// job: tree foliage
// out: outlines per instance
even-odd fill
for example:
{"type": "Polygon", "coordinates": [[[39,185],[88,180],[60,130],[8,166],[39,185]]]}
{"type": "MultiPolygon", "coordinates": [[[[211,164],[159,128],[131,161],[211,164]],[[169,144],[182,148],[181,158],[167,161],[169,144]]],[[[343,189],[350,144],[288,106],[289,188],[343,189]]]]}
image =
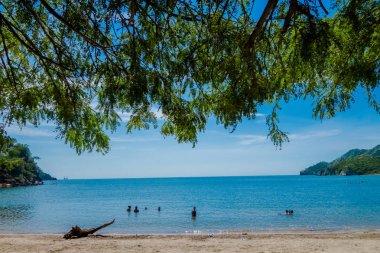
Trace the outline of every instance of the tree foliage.
{"type": "Polygon", "coordinates": [[[376,174],[380,174],[380,145],[368,150],[362,149],[354,149],[349,151],[340,157],[329,163],[325,162],[321,162],[306,169],[300,172],[301,175],[361,175],[376,174]]]}
{"type": "Polygon", "coordinates": [[[35,157],[32,157],[31,153],[27,145],[16,143],[14,139],[9,139],[7,144],[3,152],[0,152],[0,183],[9,183],[13,185],[26,185],[38,183],[44,180],[55,180],[50,175],[43,172],[38,166],[35,160],[39,158],[35,157]]]}
{"type": "Polygon", "coordinates": [[[59,136],[72,145],[79,153],[85,150],[105,152],[109,149],[109,140],[104,131],[113,130],[121,123],[120,113],[125,112],[132,115],[126,124],[128,131],[158,126],[154,110],[160,109],[163,115],[162,134],[175,136],[179,142],[196,142],[198,132],[204,131],[208,118],[213,117],[227,128],[234,128],[245,118],[254,119],[259,107],[264,104],[273,105],[273,111],[267,118],[270,139],[277,145],[288,138],[279,128],[277,112],[281,101],[311,97],[315,103],[313,115],[322,118],[334,116],[337,111],[345,110],[353,102],[355,90],[362,86],[367,92],[369,104],[379,112],[375,91],[379,84],[380,18],[379,0],[334,0],[334,14],[329,14],[320,0],[269,0],[259,20],[254,18],[257,1],[241,0],[152,1],[134,0],[129,1],[113,0],[2,0],[0,6],[0,111],[3,122],[0,126],[0,138],[6,138],[5,127],[15,123],[22,127],[29,123],[37,125],[46,120],[54,122],[59,136]]]}

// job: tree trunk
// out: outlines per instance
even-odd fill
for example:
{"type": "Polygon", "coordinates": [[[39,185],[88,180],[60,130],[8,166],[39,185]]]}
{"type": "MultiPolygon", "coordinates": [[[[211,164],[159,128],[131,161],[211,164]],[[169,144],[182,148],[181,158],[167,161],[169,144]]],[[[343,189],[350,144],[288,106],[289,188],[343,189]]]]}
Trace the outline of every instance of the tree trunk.
{"type": "Polygon", "coordinates": [[[101,229],[110,225],[114,223],[115,219],[113,219],[113,220],[98,227],[94,228],[86,229],[82,229],[78,226],[74,226],[69,232],[64,235],[64,238],[67,239],[73,239],[77,238],[86,237],[90,234],[92,234],[101,229]]]}

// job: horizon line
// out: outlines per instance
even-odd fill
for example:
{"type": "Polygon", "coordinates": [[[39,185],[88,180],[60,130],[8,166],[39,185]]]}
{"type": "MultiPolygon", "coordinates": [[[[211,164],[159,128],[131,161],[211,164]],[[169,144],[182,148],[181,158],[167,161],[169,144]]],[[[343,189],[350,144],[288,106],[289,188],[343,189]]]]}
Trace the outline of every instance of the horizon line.
{"type": "MultiPolygon", "coordinates": [[[[117,178],[113,177],[107,178],[70,178],[68,177],[58,178],[56,179],[62,181],[65,180],[91,180],[120,179],[166,179],[187,178],[214,178],[235,177],[261,177],[290,176],[301,176],[298,174],[275,174],[273,175],[232,175],[212,176],[182,176],[152,177],[121,177],[117,178]]],[[[55,181],[53,180],[45,180],[48,181],[55,181]]]]}

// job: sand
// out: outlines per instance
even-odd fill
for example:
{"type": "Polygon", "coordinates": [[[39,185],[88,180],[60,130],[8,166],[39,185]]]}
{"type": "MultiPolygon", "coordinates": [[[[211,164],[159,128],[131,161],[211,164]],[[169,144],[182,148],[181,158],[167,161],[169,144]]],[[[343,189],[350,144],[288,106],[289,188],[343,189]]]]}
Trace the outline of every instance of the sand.
{"type": "Polygon", "coordinates": [[[162,253],[197,252],[224,252],[228,253],[237,252],[290,252],[294,253],[301,252],[340,252],[344,253],[373,252],[380,253],[380,231],[362,231],[360,232],[304,232],[270,233],[261,233],[245,235],[241,234],[229,235],[217,235],[211,237],[207,235],[118,235],[94,236],[86,238],[67,240],[63,239],[62,235],[42,234],[0,234],[0,253],[15,252],[111,252],[121,252],[125,253],[132,252],[162,253]]]}

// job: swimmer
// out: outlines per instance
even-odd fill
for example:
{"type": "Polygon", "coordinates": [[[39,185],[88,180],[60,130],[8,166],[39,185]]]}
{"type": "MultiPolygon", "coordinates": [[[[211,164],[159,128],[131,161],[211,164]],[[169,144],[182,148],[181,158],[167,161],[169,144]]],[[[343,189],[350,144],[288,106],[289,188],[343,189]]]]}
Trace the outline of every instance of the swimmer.
{"type": "Polygon", "coordinates": [[[195,218],[196,216],[196,207],[193,207],[192,214],[192,218],[195,218]]]}

